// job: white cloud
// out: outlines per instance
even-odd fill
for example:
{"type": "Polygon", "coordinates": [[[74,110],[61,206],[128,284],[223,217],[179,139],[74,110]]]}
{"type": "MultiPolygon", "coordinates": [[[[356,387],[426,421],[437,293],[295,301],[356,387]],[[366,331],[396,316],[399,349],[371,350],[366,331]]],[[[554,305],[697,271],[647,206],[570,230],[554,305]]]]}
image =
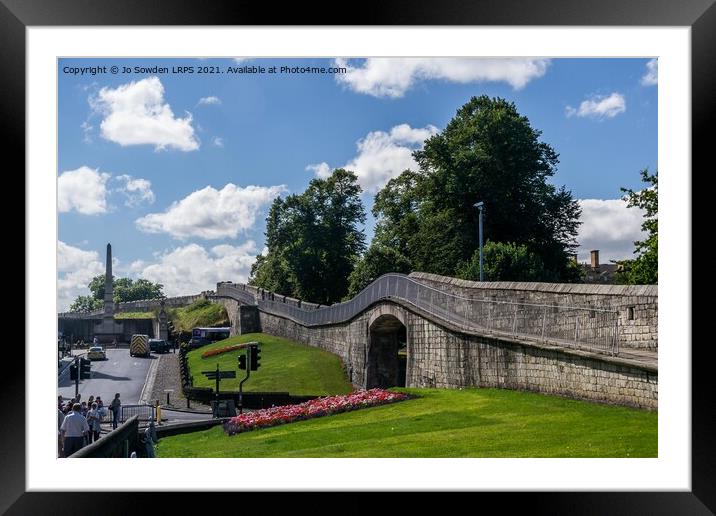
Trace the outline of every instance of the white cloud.
{"type": "Polygon", "coordinates": [[[106,183],[110,177],[110,173],[100,173],[98,169],[93,169],[83,166],[75,170],[62,172],[58,178],[58,212],[68,212],[74,210],[80,213],[89,215],[105,213],[107,209],[107,192],[106,183]]]}
{"type": "Polygon", "coordinates": [[[125,174],[116,177],[115,179],[123,184],[116,190],[126,198],[125,205],[129,207],[136,207],[143,203],[152,204],[155,200],[155,196],[151,188],[151,182],[145,179],[133,177],[125,174]]]}
{"type": "Polygon", "coordinates": [[[199,99],[198,105],[217,105],[221,104],[221,100],[218,97],[214,96],[209,96],[207,97],[203,97],[199,99]]]}
{"type": "Polygon", "coordinates": [[[185,118],[177,118],[164,98],[164,88],[158,77],[150,77],[139,81],[122,85],[114,89],[104,87],[97,94],[89,99],[92,108],[104,117],[100,125],[101,135],[106,139],[124,146],[150,144],[159,150],[174,148],[184,151],[191,151],[199,148],[199,142],[194,133],[191,114],[187,112],[185,118]]]}
{"type": "Polygon", "coordinates": [[[641,231],[641,226],[644,221],[644,211],[636,207],[628,208],[626,202],[620,199],[583,199],[578,201],[582,209],[581,222],[577,239],[579,244],[578,255],[580,261],[588,261],[590,251],[596,249],[600,250],[600,262],[607,263],[611,260],[634,258],[634,241],[641,240],[647,236],[641,231]]]}
{"type": "Polygon", "coordinates": [[[93,127],[88,121],[84,121],[80,126],[83,131],[83,141],[86,143],[90,143],[93,141],[92,138],[92,133],[93,127]]]}
{"type": "Polygon", "coordinates": [[[306,166],[305,170],[313,172],[316,177],[323,179],[327,178],[331,175],[332,171],[329,165],[326,162],[322,162],[318,164],[311,164],[306,166]]]}
{"type": "Polygon", "coordinates": [[[238,246],[225,245],[218,245],[207,250],[203,247],[196,244],[190,244],[183,247],[179,247],[158,256],[158,263],[148,264],[138,261],[133,263],[140,277],[164,285],[164,293],[168,296],[174,296],[195,294],[205,290],[215,290],[218,281],[246,282],[257,253],[256,243],[250,240],[238,246]]]}
{"type": "Polygon", "coordinates": [[[80,295],[88,295],[90,292],[87,286],[94,276],[104,273],[104,264],[100,261],[98,253],[94,251],[86,251],[69,245],[58,240],[57,255],[58,273],[58,308],[59,312],[67,311],[72,302],[80,295]]]}
{"type": "Polygon", "coordinates": [[[224,142],[223,138],[219,137],[214,137],[212,141],[212,144],[217,147],[222,148],[224,147],[224,142]]]}
{"type": "Polygon", "coordinates": [[[140,230],[150,233],[167,233],[178,239],[197,237],[206,239],[235,238],[239,231],[249,230],[254,224],[259,212],[279,195],[287,190],[285,185],[267,187],[255,186],[240,187],[230,183],[219,191],[210,186],[192,193],[183,199],[175,202],[163,213],[152,213],[138,219],[134,222],[140,230]]]}
{"type": "Polygon", "coordinates": [[[643,86],[652,86],[658,84],[658,59],[651,59],[646,65],[647,70],[645,74],[640,81],[643,86]]]}
{"type": "Polygon", "coordinates": [[[419,81],[434,79],[460,83],[490,82],[506,82],[516,89],[521,89],[530,81],[544,75],[549,64],[549,59],[517,58],[368,58],[360,66],[354,66],[348,59],[338,58],[334,60],[334,67],[347,67],[347,73],[335,75],[337,81],[345,85],[353,91],[379,97],[397,98],[402,96],[419,81]]]}
{"type": "Polygon", "coordinates": [[[599,119],[608,118],[612,118],[621,113],[626,112],[626,101],[624,96],[619,93],[615,92],[608,96],[595,96],[582,102],[577,110],[569,105],[566,109],[566,115],[568,118],[574,116],[595,118],[599,119]]]}
{"type": "MultiPolygon", "coordinates": [[[[406,124],[401,124],[392,128],[390,132],[378,131],[371,132],[357,142],[357,155],[342,167],[356,173],[360,186],[367,192],[376,192],[390,180],[409,168],[414,170],[418,167],[412,156],[413,151],[421,148],[425,139],[439,132],[435,126],[429,125],[423,128],[413,128],[406,124]]],[[[328,177],[332,170],[326,162],[307,166],[305,170],[312,170],[317,177],[328,177]]]]}

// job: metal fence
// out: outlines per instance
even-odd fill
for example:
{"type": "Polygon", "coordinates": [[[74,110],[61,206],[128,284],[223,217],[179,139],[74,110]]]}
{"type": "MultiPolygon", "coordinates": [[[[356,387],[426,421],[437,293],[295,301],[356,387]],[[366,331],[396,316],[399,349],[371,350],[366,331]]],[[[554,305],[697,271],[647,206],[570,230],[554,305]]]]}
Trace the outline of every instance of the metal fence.
{"type": "MultiPolygon", "coordinates": [[[[121,405],[120,418],[120,423],[124,422],[136,415],[139,421],[156,421],[156,407],[148,404],[138,404],[134,405],[121,405]]],[[[110,418],[109,421],[111,421],[111,410],[109,414],[110,418]]]]}
{"type": "MultiPolygon", "coordinates": [[[[320,326],[346,322],[381,300],[396,299],[411,305],[439,321],[444,321],[467,332],[506,338],[518,338],[618,355],[618,311],[591,307],[507,301],[453,294],[427,285],[401,274],[386,274],[373,282],[351,300],[326,307],[309,310],[290,304],[270,299],[256,299],[256,303],[262,311],[290,318],[306,326],[320,326]]],[[[245,301],[251,294],[237,285],[225,284],[220,286],[218,293],[232,296],[241,291],[240,301],[245,301]]]]}

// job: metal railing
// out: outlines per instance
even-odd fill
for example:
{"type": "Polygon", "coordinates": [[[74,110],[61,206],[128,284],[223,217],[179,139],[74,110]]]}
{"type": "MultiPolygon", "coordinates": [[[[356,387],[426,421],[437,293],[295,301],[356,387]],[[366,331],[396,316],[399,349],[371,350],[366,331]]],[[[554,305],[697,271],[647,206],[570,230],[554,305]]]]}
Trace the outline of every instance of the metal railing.
{"type": "Polygon", "coordinates": [[[256,304],[256,296],[246,289],[246,285],[241,284],[223,283],[218,285],[217,286],[216,297],[229,297],[248,304],[256,304]]]}
{"type": "Polygon", "coordinates": [[[289,318],[305,326],[320,326],[346,322],[367,309],[376,302],[393,299],[409,304],[439,321],[443,321],[471,333],[501,337],[526,339],[563,346],[585,349],[614,355],[618,354],[618,311],[591,307],[506,301],[453,294],[419,282],[403,274],[385,274],[369,285],[351,300],[326,307],[309,310],[264,296],[264,299],[256,299],[249,292],[234,284],[223,284],[218,286],[217,295],[236,296],[239,301],[256,303],[261,311],[289,318]]]}
{"type": "MultiPolygon", "coordinates": [[[[124,422],[136,415],[139,421],[156,421],[156,408],[154,405],[144,404],[137,404],[135,405],[121,405],[120,416],[120,423],[124,422]]],[[[109,414],[111,422],[111,410],[109,414]]]]}

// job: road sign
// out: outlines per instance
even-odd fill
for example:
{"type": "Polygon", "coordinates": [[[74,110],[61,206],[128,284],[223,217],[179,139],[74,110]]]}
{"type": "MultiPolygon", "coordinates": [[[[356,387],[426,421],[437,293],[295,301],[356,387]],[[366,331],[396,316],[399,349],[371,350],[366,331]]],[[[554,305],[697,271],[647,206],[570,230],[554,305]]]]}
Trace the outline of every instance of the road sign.
{"type": "MultiPolygon", "coordinates": [[[[236,371],[218,371],[218,378],[236,378],[236,371]]],[[[208,379],[216,379],[217,375],[217,371],[202,371],[202,374],[206,375],[208,379]]]]}
{"type": "Polygon", "coordinates": [[[232,370],[222,371],[219,370],[219,365],[217,364],[215,371],[202,371],[202,375],[203,374],[209,379],[215,380],[216,384],[215,395],[218,401],[219,395],[219,388],[221,379],[226,378],[236,378],[236,372],[232,370]]]}

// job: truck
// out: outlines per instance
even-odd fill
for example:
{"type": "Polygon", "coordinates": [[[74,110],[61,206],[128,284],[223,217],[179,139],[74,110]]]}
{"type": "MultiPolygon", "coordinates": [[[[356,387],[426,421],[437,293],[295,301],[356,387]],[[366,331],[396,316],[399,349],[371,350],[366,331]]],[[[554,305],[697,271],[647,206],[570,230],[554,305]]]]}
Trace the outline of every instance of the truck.
{"type": "Polygon", "coordinates": [[[130,347],[130,356],[140,356],[149,357],[150,355],[149,336],[145,334],[135,334],[131,336],[130,347]]]}

